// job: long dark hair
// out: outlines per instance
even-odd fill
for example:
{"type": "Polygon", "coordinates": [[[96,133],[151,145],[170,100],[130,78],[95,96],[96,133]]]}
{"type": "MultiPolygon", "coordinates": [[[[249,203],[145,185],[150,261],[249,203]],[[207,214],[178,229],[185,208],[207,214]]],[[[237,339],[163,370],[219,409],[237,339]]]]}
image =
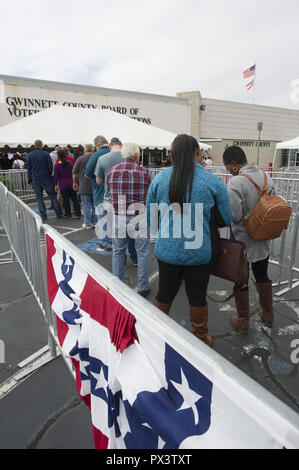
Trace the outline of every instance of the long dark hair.
{"type": "Polygon", "coordinates": [[[66,160],[66,155],[65,150],[61,149],[57,151],[57,156],[58,158],[61,162],[64,169],[66,169],[68,167],[68,163],[69,163],[67,159],[66,160]]]}
{"type": "Polygon", "coordinates": [[[169,186],[169,199],[171,203],[179,203],[182,207],[184,203],[190,202],[194,172],[194,153],[199,147],[197,140],[193,137],[186,134],[180,134],[173,141],[171,152],[171,157],[173,165],[173,170],[169,186]],[[189,192],[189,201],[186,200],[187,196],[187,192],[189,192]]]}

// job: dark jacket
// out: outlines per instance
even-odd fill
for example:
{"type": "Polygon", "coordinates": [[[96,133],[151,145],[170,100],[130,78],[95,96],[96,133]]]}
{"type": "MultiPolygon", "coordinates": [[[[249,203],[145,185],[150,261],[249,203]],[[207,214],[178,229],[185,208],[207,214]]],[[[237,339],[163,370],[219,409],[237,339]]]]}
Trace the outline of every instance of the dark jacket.
{"type": "Polygon", "coordinates": [[[36,181],[39,180],[50,179],[52,174],[53,169],[53,165],[51,157],[49,153],[38,149],[32,152],[28,155],[27,164],[27,168],[28,178],[36,181]]]}

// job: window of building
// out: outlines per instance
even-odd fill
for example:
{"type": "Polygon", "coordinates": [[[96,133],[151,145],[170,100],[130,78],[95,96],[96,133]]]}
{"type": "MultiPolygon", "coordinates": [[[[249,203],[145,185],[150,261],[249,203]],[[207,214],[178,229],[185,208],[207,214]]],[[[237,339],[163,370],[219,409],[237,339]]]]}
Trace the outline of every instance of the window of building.
{"type": "Polygon", "coordinates": [[[288,165],[288,160],[289,156],[288,149],[282,149],[281,152],[281,162],[280,166],[283,167],[287,167],[288,165]]]}
{"type": "Polygon", "coordinates": [[[291,149],[289,154],[289,166],[292,167],[296,166],[297,154],[297,150],[291,149]]]}
{"type": "Polygon", "coordinates": [[[281,167],[292,167],[299,166],[299,154],[298,150],[294,149],[282,149],[281,152],[281,167]]]}

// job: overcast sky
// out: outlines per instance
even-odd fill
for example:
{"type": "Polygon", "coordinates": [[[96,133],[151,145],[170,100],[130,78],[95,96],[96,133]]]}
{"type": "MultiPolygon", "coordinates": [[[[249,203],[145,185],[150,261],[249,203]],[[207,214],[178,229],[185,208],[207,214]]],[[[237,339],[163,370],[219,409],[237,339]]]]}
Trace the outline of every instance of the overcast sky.
{"type": "Polygon", "coordinates": [[[299,109],[299,88],[299,0],[34,0],[0,0],[1,27],[0,32],[0,74],[11,75],[161,94],[174,95],[179,91],[199,90],[204,97],[253,103],[253,91],[247,92],[245,86],[250,80],[244,80],[242,72],[256,62],[257,69],[255,103],[299,109]]]}

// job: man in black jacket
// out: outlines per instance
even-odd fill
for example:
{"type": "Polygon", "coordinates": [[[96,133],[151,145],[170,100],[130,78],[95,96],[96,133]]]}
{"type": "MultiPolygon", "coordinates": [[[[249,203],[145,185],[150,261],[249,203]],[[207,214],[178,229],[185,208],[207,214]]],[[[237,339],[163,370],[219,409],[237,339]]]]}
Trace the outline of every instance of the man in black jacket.
{"type": "Polygon", "coordinates": [[[51,157],[49,153],[42,150],[43,148],[43,144],[39,139],[34,142],[35,150],[28,155],[27,164],[28,183],[32,185],[36,195],[40,215],[43,221],[47,221],[46,207],[43,198],[43,190],[45,190],[51,202],[51,206],[55,211],[57,218],[62,218],[62,211],[57,199],[52,176],[53,165],[51,157]]]}

